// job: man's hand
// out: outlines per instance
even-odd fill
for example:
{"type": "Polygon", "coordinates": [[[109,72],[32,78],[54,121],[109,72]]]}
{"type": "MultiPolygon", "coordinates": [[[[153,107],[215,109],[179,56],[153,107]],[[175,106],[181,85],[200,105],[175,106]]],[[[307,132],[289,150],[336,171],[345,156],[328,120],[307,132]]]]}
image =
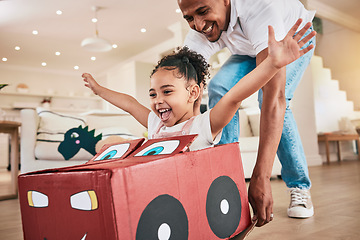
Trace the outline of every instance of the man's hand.
{"type": "Polygon", "coordinates": [[[310,22],[305,25],[295,36],[295,34],[303,19],[299,19],[289,31],[283,40],[279,41],[279,42],[275,40],[275,35],[273,27],[269,25],[268,55],[272,62],[274,67],[279,68],[283,67],[296,60],[303,55],[315,47],[313,45],[309,45],[309,46],[301,50],[299,49],[302,47],[312,38],[317,34],[314,30],[310,33],[300,41],[300,40],[311,26],[310,22]]]}
{"type": "Polygon", "coordinates": [[[257,219],[256,227],[260,227],[270,222],[273,218],[273,201],[271,188],[270,179],[268,178],[264,178],[252,176],[250,183],[248,192],[249,196],[249,201],[253,209],[254,213],[253,220],[257,219]]]}

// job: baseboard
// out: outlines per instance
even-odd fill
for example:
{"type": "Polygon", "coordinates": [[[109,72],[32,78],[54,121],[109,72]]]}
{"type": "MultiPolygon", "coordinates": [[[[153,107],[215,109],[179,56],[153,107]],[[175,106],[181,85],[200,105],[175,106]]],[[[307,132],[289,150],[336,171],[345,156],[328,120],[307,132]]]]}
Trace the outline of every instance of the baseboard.
{"type": "Polygon", "coordinates": [[[308,166],[318,166],[323,164],[323,160],[321,155],[319,154],[315,154],[313,155],[307,155],[306,157],[308,166]]]}

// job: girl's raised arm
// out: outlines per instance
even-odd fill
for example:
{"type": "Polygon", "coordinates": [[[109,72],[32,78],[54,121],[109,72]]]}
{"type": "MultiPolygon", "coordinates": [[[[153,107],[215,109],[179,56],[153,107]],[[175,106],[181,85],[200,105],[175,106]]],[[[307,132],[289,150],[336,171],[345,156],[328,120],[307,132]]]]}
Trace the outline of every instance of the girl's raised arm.
{"type": "Polygon", "coordinates": [[[88,73],[84,73],[82,76],[86,87],[90,88],[94,93],[115,106],[127,112],[133,116],[140,124],[147,128],[147,123],[148,117],[150,110],[141,104],[134,98],[132,96],[111,90],[102,86],[98,84],[92,76],[88,73]]]}
{"type": "Polygon", "coordinates": [[[273,28],[269,26],[268,54],[267,58],[252,71],[244,77],[228,92],[220,100],[211,110],[210,115],[210,121],[212,133],[214,138],[221,130],[221,129],[227,125],[238,110],[242,101],[257,91],[262,87],[283,67],[294,61],[312,49],[315,46],[311,45],[301,50],[299,49],[312,38],[317,34],[314,30],[300,41],[301,37],[304,36],[307,31],[311,26],[311,23],[307,23],[296,35],[294,35],[303,20],[299,19],[289,31],[285,38],[279,42],[275,40],[275,36],[273,28]]]}

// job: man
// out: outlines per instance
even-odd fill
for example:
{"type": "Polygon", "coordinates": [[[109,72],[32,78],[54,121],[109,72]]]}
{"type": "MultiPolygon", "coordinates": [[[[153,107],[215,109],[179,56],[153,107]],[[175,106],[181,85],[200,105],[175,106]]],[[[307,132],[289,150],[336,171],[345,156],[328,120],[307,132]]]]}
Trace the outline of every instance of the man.
{"type": "MultiPolygon", "coordinates": [[[[298,18],[302,18],[303,22],[299,29],[313,19],[315,13],[306,10],[298,0],[178,0],[179,6],[191,29],[183,44],[200,53],[207,59],[226,46],[231,51],[232,55],[210,82],[209,87],[209,105],[211,109],[221,97],[244,76],[265,59],[268,53],[267,44],[267,28],[269,24],[274,27],[277,40],[283,39],[288,31],[298,18]]],[[[260,130],[260,140],[257,161],[250,181],[249,192],[249,200],[254,210],[254,214],[258,221],[257,226],[262,226],[273,219],[273,202],[270,181],[271,172],[276,152],[282,164],[282,178],[290,189],[291,195],[291,200],[288,210],[288,217],[306,218],[311,217],[314,213],[309,191],[311,184],[304,152],[296,124],[289,106],[289,102],[310,60],[312,53],[308,53],[282,70],[269,81],[259,92],[259,105],[261,109],[260,130]]],[[[239,130],[238,113],[223,131],[221,143],[238,142],[239,130]]],[[[314,37],[305,47],[316,43],[314,37]]]]}

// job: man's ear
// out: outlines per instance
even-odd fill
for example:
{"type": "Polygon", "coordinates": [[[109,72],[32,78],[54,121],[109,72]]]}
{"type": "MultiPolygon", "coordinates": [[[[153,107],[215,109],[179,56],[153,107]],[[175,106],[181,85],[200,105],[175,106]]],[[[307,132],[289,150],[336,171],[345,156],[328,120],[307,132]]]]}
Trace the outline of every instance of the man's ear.
{"type": "Polygon", "coordinates": [[[189,86],[189,95],[188,102],[192,103],[196,101],[199,98],[200,94],[200,88],[198,84],[191,84],[193,85],[189,86]]]}

